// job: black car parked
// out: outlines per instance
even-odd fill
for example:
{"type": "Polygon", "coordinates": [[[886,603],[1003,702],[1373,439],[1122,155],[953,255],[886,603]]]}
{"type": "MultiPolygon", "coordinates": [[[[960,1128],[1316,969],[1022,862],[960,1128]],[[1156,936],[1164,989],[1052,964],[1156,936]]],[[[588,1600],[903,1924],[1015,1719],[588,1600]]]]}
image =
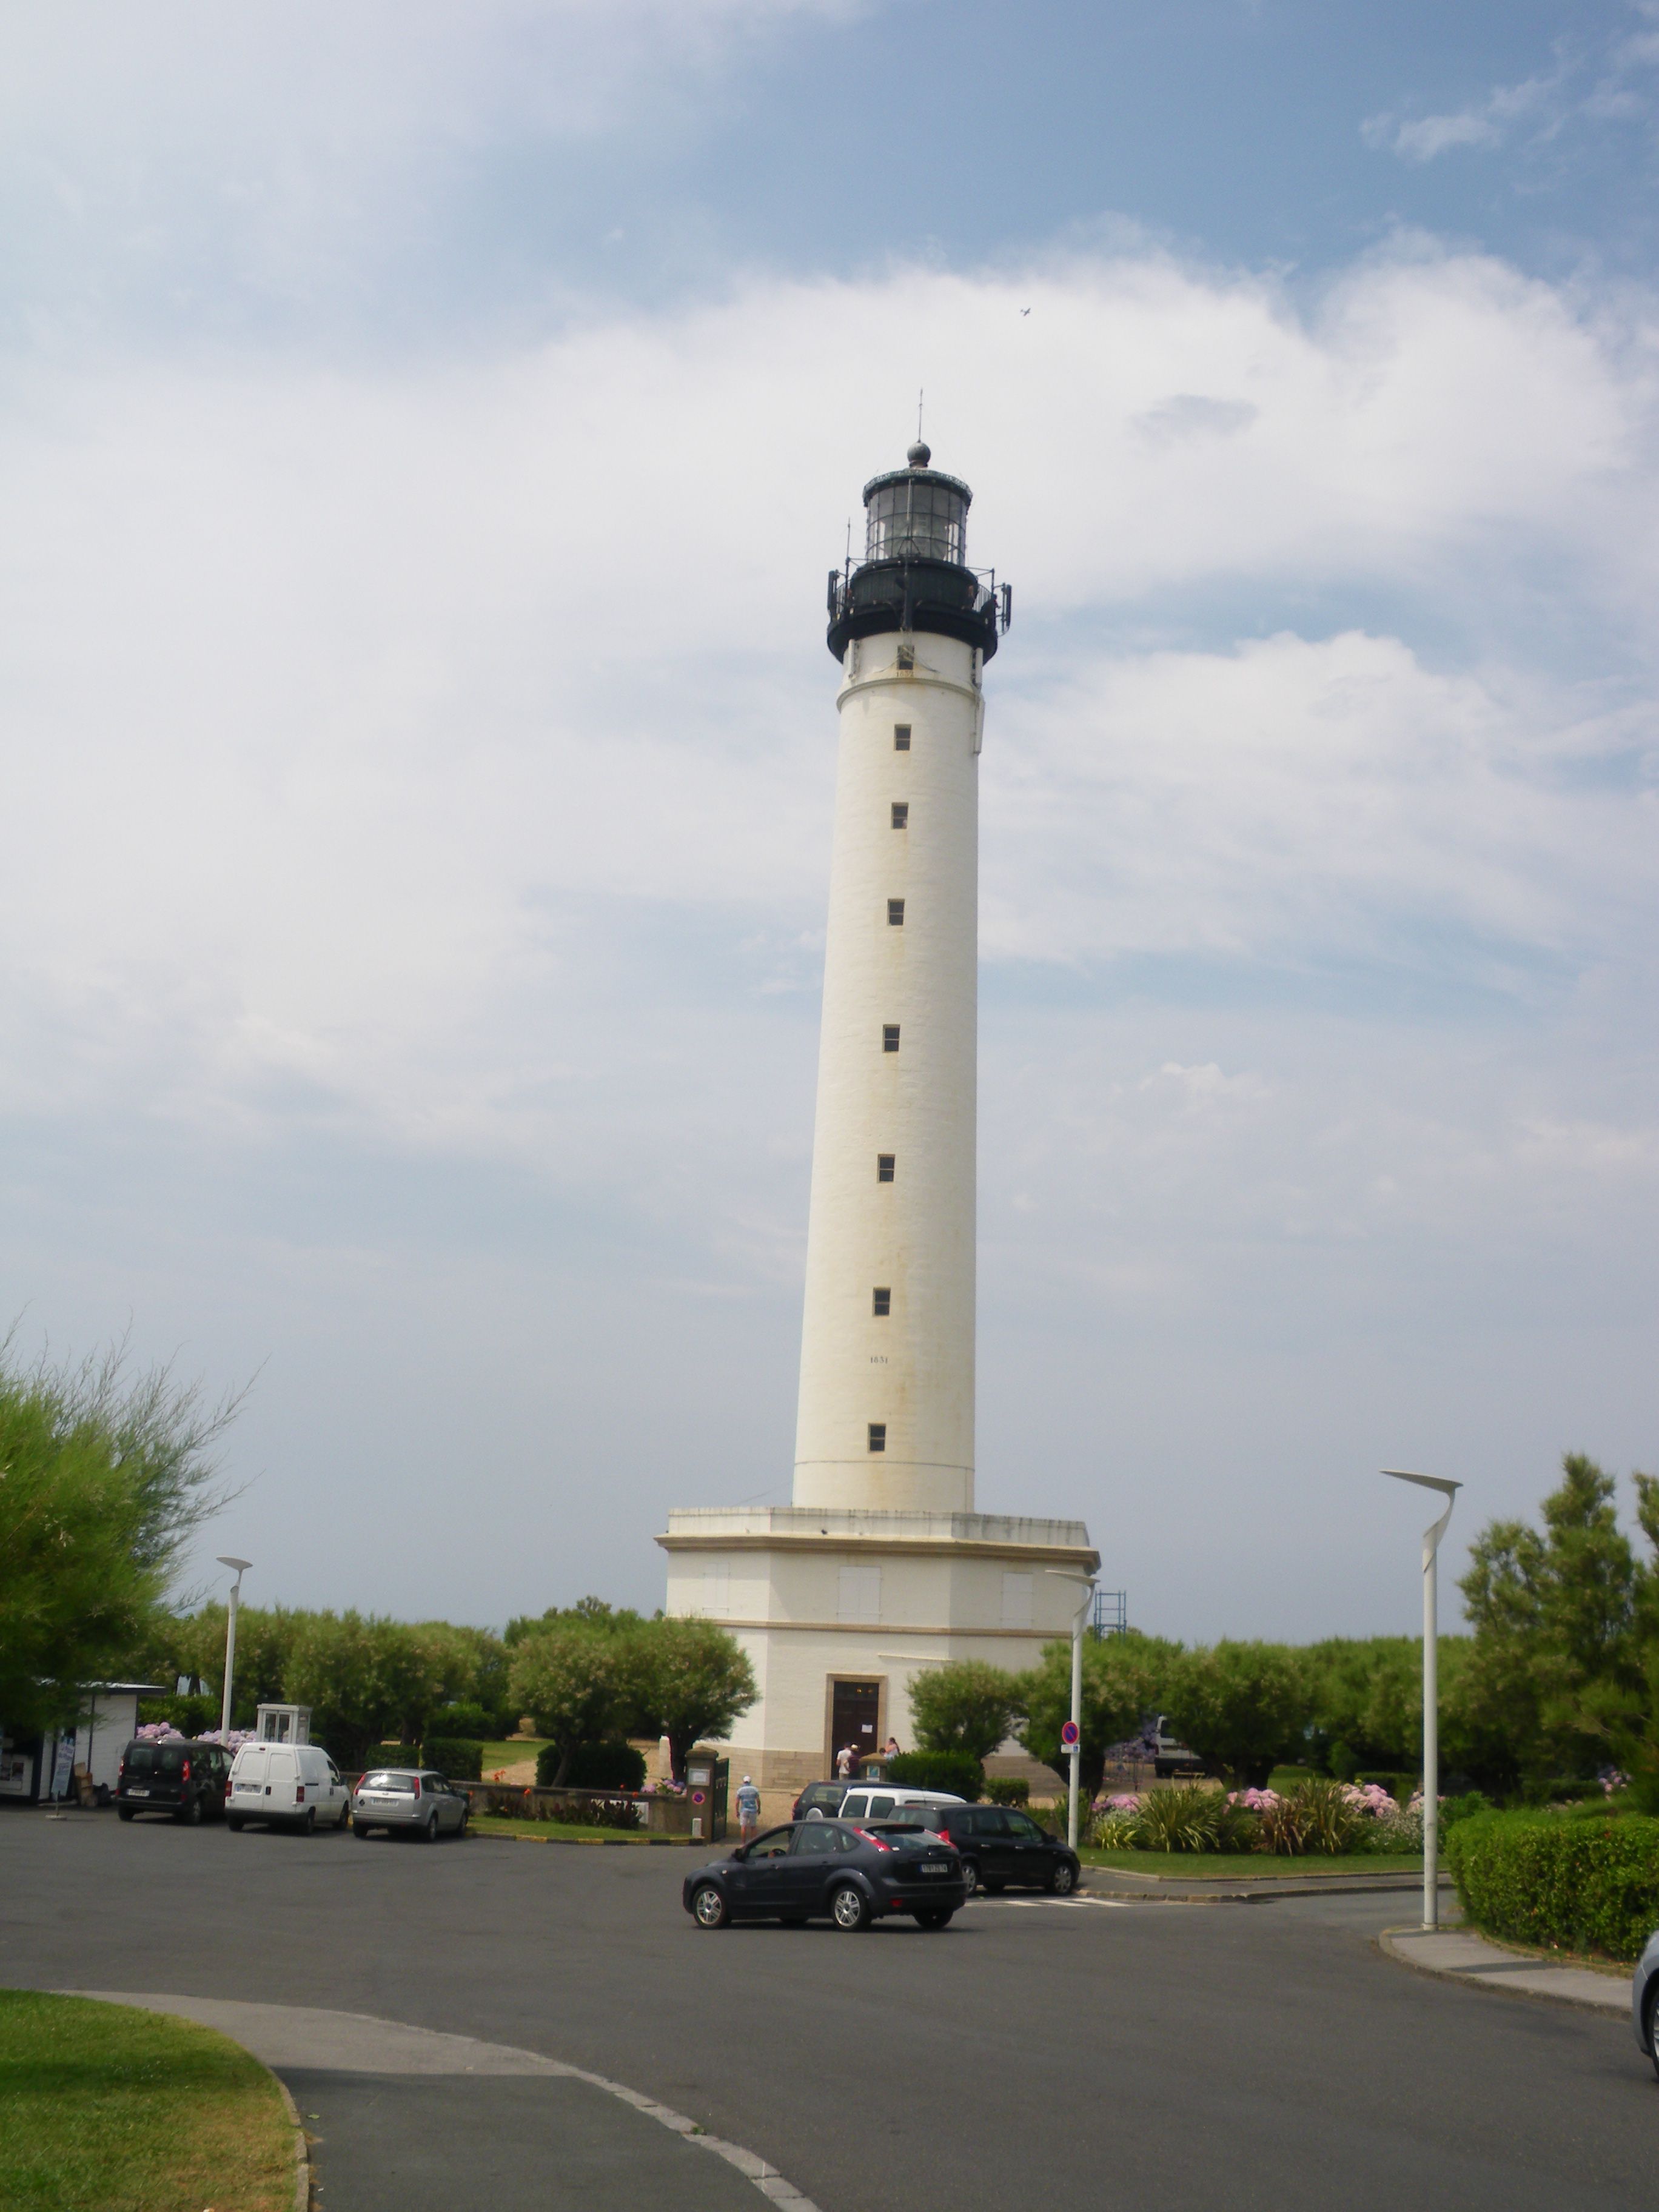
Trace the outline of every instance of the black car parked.
{"type": "Polygon", "coordinates": [[[166,1813],[177,1821],[197,1826],[205,1818],[223,1818],[232,1754],[221,1745],[189,1741],[134,1741],[127,1745],[121,1759],[115,1800],[120,1819],[125,1822],[143,1812],[166,1813]]]}
{"type": "Polygon", "coordinates": [[[967,1895],[960,1859],[949,1844],[921,1829],[884,1826],[866,1830],[819,1818],[775,1829],[686,1876],[682,1902],[701,1927],[717,1929],[737,1919],[770,1919],[797,1924],[823,1917],[848,1932],[865,1929],[878,1915],[908,1914],[926,1930],[944,1929],[967,1895]]]}
{"type": "Polygon", "coordinates": [[[1045,1832],[1030,1815],[1016,1808],[965,1804],[930,1808],[926,1818],[934,1832],[947,1835],[961,1856],[968,1894],[981,1887],[991,1894],[1010,1887],[1034,1887],[1053,1894],[1068,1895],[1078,1887],[1081,1862],[1061,1839],[1045,1832]]]}

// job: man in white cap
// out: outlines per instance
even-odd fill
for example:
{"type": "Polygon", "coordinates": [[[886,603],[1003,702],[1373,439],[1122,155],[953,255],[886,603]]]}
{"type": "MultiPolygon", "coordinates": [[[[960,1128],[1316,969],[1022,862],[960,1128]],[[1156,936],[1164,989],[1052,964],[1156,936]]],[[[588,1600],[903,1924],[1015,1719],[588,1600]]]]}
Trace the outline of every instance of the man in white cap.
{"type": "Polygon", "coordinates": [[[735,1807],[740,1831],[740,1840],[746,1844],[757,1832],[761,1810],[760,1793],[746,1773],[735,1796],[735,1807]]]}

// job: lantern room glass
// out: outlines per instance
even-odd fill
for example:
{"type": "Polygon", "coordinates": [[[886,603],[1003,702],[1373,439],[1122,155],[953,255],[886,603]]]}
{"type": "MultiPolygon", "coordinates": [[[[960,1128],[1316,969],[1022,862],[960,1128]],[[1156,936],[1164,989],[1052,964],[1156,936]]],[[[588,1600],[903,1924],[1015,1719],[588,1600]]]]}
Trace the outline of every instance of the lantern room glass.
{"type": "Polygon", "coordinates": [[[966,521],[969,495],[949,483],[921,472],[905,472],[874,488],[867,501],[866,561],[924,559],[966,565],[966,521]]]}

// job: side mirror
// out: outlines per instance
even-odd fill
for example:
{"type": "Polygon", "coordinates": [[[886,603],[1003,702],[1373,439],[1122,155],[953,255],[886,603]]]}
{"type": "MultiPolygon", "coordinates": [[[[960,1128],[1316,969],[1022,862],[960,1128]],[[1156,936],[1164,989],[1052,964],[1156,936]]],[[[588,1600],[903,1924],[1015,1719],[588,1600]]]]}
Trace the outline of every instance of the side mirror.
{"type": "Polygon", "coordinates": [[[738,1847],[730,1854],[732,1860],[737,1861],[745,1861],[749,1854],[749,1847],[745,1844],[738,1847]]]}

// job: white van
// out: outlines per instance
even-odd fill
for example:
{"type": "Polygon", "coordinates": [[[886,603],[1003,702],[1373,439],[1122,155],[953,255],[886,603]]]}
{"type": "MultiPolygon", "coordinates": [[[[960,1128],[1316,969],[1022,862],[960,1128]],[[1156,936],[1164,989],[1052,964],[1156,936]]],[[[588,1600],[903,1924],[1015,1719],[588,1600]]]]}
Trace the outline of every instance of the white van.
{"type": "Polygon", "coordinates": [[[238,1832],[249,1820],[297,1826],[308,1832],[321,1826],[342,1831],[349,1818],[350,1797],[336,1765],[320,1746],[250,1742],[240,1747],[233,1760],[226,1811],[228,1827],[238,1832]]]}
{"type": "MultiPolygon", "coordinates": [[[[848,1790],[836,1816],[855,1825],[864,1821],[905,1820],[929,1808],[963,1804],[964,1800],[951,1794],[889,1784],[854,1786],[848,1790]]],[[[926,1826],[925,1820],[918,1819],[915,1824],[926,1826]]]]}

